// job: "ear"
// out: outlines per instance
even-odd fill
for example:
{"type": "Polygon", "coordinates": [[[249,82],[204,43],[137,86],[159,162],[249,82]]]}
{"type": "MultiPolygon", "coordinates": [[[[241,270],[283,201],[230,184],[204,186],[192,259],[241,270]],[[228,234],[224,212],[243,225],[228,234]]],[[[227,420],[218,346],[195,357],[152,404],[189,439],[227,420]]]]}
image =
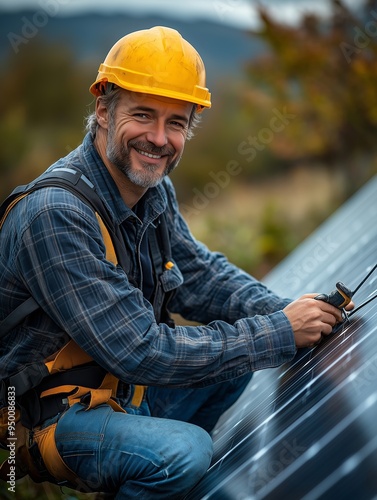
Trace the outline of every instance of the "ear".
{"type": "Polygon", "coordinates": [[[96,114],[98,125],[103,128],[107,130],[108,128],[108,111],[101,98],[97,98],[96,103],[96,114]]]}

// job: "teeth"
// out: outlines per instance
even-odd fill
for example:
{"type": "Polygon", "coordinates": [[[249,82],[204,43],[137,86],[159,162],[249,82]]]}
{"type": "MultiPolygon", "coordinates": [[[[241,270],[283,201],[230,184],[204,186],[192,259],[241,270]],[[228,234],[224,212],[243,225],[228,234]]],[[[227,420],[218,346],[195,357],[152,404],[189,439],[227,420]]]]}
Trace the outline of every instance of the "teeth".
{"type": "Polygon", "coordinates": [[[154,155],[140,150],[137,150],[138,152],[139,153],[150,158],[155,159],[159,159],[162,157],[158,155],[154,155]]]}

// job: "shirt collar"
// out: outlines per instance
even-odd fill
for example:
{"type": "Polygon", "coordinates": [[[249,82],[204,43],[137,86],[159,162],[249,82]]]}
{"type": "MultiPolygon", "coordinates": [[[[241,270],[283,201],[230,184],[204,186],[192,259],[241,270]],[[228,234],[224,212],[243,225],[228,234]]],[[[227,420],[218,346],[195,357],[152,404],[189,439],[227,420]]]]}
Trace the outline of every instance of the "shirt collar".
{"type": "MultiPolygon", "coordinates": [[[[125,204],[115,183],[94,146],[92,135],[89,132],[85,137],[82,144],[79,148],[81,151],[81,170],[91,181],[109,209],[113,214],[114,219],[117,224],[120,224],[130,217],[137,217],[135,213],[125,204]]],[[[148,189],[141,201],[144,206],[144,217],[142,222],[149,223],[158,217],[166,208],[167,202],[165,189],[160,185],[155,187],[148,189]]]]}

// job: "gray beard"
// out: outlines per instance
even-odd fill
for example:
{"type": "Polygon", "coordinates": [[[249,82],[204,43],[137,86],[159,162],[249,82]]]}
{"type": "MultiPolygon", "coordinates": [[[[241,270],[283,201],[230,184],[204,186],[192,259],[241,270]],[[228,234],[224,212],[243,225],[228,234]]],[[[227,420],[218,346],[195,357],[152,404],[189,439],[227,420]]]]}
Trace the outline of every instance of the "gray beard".
{"type": "MultiPolygon", "coordinates": [[[[180,161],[181,156],[170,162],[169,157],[164,171],[162,174],[156,172],[159,168],[147,162],[142,162],[143,170],[135,172],[132,168],[132,163],[129,149],[123,143],[117,144],[114,135],[112,126],[109,126],[107,140],[106,154],[109,161],[135,185],[144,188],[151,188],[156,186],[161,183],[162,179],[174,170],[180,161]]],[[[148,143],[143,143],[136,141],[130,141],[129,145],[136,148],[138,143],[141,149],[145,150],[153,154],[173,154],[172,149],[162,148],[158,148],[152,144],[148,143]]]]}

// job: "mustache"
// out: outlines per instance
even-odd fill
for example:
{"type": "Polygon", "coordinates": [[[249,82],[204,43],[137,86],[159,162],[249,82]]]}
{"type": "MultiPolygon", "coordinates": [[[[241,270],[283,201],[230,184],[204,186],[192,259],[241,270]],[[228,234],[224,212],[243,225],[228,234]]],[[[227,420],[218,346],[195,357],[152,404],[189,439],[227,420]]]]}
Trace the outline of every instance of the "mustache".
{"type": "Polygon", "coordinates": [[[148,153],[161,156],[173,156],[175,152],[175,149],[168,145],[167,146],[159,147],[155,146],[153,143],[146,141],[148,142],[134,140],[130,140],[127,147],[131,147],[142,150],[148,153]]]}

